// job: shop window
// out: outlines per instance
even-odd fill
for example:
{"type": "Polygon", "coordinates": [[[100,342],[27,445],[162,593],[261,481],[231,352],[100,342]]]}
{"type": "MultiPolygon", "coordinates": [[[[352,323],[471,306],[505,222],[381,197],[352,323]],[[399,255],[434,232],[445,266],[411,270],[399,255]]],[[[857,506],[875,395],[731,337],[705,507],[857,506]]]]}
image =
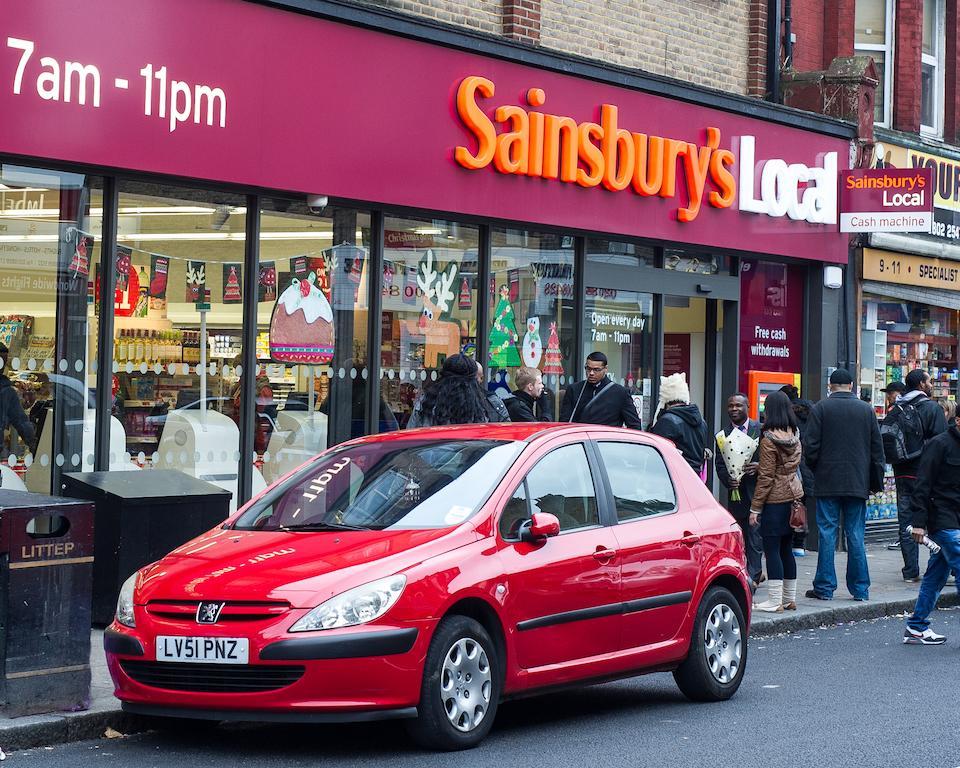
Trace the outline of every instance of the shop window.
{"type": "MultiPolygon", "coordinates": [[[[478,228],[450,221],[394,217],[385,217],[381,315],[380,388],[385,407],[401,427],[405,426],[423,386],[430,381],[436,381],[440,368],[447,357],[460,352],[475,356],[477,337],[477,303],[483,294],[478,283],[478,228]]],[[[381,418],[381,430],[392,426],[381,418]]]]}
{"type": "Polygon", "coordinates": [[[944,7],[943,0],[924,0],[923,7],[922,37],[921,86],[921,132],[938,136],[942,129],[943,93],[944,89],[942,64],[944,44],[944,7]]]}
{"type": "Polygon", "coordinates": [[[488,303],[488,387],[513,390],[513,375],[520,365],[542,369],[545,388],[542,409],[553,418],[557,418],[563,388],[575,380],[572,362],[575,347],[574,316],[575,277],[574,272],[574,237],[560,234],[510,229],[493,229],[491,234],[492,248],[489,285],[486,292],[488,303]]]}
{"type": "Polygon", "coordinates": [[[625,241],[610,240],[603,238],[587,237],[586,242],[586,259],[588,263],[607,264],[634,267],[655,267],[655,253],[652,247],[625,241]]]}
{"type": "MultiPolygon", "coordinates": [[[[255,442],[256,464],[267,483],[273,482],[327,447],[367,433],[368,392],[372,382],[368,345],[370,272],[370,213],[330,207],[316,213],[302,201],[269,198],[262,203],[257,299],[257,406],[255,442]]],[[[381,429],[396,428],[396,422],[388,408],[381,409],[381,429]]]]}
{"type": "Polygon", "coordinates": [[[673,271],[701,274],[729,274],[730,262],[728,257],[718,254],[675,249],[665,249],[664,254],[664,268],[673,271]]]}
{"type": "Polygon", "coordinates": [[[880,79],[876,92],[874,122],[878,125],[887,126],[891,124],[892,105],[893,69],[890,65],[893,60],[892,42],[893,38],[894,0],[856,0],[855,13],[855,50],[857,54],[872,56],[880,79]]]}
{"type": "Polygon", "coordinates": [[[588,284],[585,289],[583,329],[583,358],[595,350],[604,353],[608,361],[608,374],[612,379],[625,386],[631,394],[642,422],[647,425],[652,417],[651,402],[654,359],[653,294],[626,290],[595,287],[588,284]]]}
{"type": "Polygon", "coordinates": [[[102,182],[100,178],[6,164],[0,165],[0,344],[0,485],[5,489],[49,493],[58,491],[61,472],[94,470],[95,400],[97,343],[97,320],[94,310],[94,280],[100,265],[100,242],[102,234],[102,182]]]}
{"type": "MultiPolygon", "coordinates": [[[[113,413],[118,426],[111,432],[110,458],[136,468],[177,470],[230,490],[236,505],[240,443],[239,381],[242,374],[242,297],[246,210],[241,196],[163,185],[123,182],[119,190],[117,251],[112,262],[116,273],[113,368],[116,393],[113,413]]],[[[264,487],[263,477],[254,476],[253,493],[264,487]]]]}

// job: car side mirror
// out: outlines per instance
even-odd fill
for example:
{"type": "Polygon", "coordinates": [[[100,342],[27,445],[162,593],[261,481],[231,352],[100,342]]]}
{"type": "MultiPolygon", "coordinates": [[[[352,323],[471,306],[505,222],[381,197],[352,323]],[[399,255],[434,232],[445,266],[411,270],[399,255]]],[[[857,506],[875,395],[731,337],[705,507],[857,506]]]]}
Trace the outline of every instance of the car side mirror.
{"type": "Polygon", "coordinates": [[[521,541],[533,544],[541,543],[550,537],[557,536],[560,531],[560,524],[558,518],[553,514],[542,512],[536,512],[520,526],[519,533],[521,541]]]}

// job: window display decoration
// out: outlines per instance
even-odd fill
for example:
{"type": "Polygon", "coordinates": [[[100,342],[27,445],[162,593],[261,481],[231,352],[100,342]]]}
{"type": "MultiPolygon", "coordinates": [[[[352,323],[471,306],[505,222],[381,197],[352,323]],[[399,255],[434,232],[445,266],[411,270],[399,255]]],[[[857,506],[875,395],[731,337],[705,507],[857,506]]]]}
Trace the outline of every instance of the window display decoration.
{"type": "Polygon", "coordinates": [[[556,322],[550,322],[550,333],[545,354],[545,364],[543,370],[543,374],[548,375],[557,375],[562,376],[564,371],[556,322]]]}
{"type": "Polygon", "coordinates": [[[94,240],[92,236],[77,233],[75,251],[72,257],[69,269],[70,277],[75,278],[89,275],[89,253],[93,250],[94,240]]]}
{"type": "Polygon", "coordinates": [[[242,265],[238,263],[225,263],[222,265],[223,277],[223,304],[236,304],[242,302],[242,265]]]}
{"type": "Polygon", "coordinates": [[[519,367],[521,362],[517,347],[519,336],[516,330],[515,317],[509,297],[509,288],[505,285],[501,285],[499,292],[499,299],[489,337],[490,345],[488,363],[500,367],[519,367]]]}
{"type": "Polygon", "coordinates": [[[151,270],[150,275],[149,298],[150,309],[157,310],[163,310],[166,306],[166,296],[168,281],[170,258],[167,256],[153,254],[151,257],[151,270]]]}
{"type": "Polygon", "coordinates": [[[262,262],[259,269],[258,292],[258,302],[271,302],[276,300],[277,292],[277,274],[275,262],[262,262]]]}
{"type": "Polygon", "coordinates": [[[460,310],[469,311],[472,307],[472,295],[470,286],[466,277],[463,275],[461,282],[458,305],[460,310]]]}
{"type": "Polygon", "coordinates": [[[138,286],[136,303],[134,309],[133,316],[137,318],[146,318],[148,315],[148,307],[149,303],[148,294],[148,277],[144,268],[142,265],[137,273],[137,280],[138,286]]]}
{"type": "MultiPolygon", "coordinates": [[[[116,266],[117,272],[114,307],[115,315],[122,317],[130,317],[134,314],[140,294],[140,280],[136,269],[132,264],[132,250],[122,246],[116,246],[116,266]]],[[[100,284],[98,279],[97,286],[100,284]]]]}
{"type": "Polygon", "coordinates": [[[522,349],[522,356],[524,365],[535,368],[538,367],[543,355],[543,347],[541,338],[539,333],[540,325],[540,320],[538,316],[532,316],[527,318],[526,323],[526,332],[523,340],[522,349]]]}
{"type": "Polygon", "coordinates": [[[444,269],[440,269],[439,260],[434,267],[435,256],[433,249],[428,249],[420,260],[416,277],[417,292],[421,297],[422,307],[419,319],[405,322],[407,333],[412,338],[422,338],[424,346],[423,366],[436,368],[446,357],[460,352],[460,325],[443,317],[448,317],[456,295],[452,289],[458,270],[458,265],[452,261],[444,269]]]}
{"type": "Polygon", "coordinates": [[[206,276],[205,271],[206,267],[205,262],[189,260],[187,263],[186,278],[186,288],[185,301],[189,303],[195,303],[201,300],[204,295],[206,276]]]}
{"type": "Polygon", "coordinates": [[[316,273],[312,270],[304,280],[292,276],[289,286],[282,292],[273,309],[270,326],[270,356],[275,362],[311,364],[327,364],[333,359],[335,344],[332,309],[328,300],[318,286],[316,273]]]}

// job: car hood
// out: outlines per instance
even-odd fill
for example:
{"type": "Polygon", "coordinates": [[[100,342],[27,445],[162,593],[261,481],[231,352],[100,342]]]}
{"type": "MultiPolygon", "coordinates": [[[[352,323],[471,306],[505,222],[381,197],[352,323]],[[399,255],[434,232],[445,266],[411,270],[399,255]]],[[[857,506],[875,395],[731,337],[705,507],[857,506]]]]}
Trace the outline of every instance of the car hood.
{"type": "Polygon", "coordinates": [[[215,529],[183,545],[159,561],[145,568],[138,583],[135,602],[142,604],[155,600],[287,601],[294,608],[314,607],[335,594],[375,579],[398,573],[429,558],[476,541],[478,535],[472,526],[467,525],[454,529],[383,531],[287,532],[250,531],[215,529]]]}

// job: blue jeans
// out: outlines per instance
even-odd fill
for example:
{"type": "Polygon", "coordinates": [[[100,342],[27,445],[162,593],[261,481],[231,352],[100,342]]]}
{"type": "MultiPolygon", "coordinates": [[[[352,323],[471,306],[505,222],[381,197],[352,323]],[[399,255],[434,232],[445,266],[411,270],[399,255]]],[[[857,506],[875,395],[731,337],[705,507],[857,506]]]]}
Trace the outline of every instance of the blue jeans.
{"type": "MultiPolygon", "coordinates": [[[[928,617],[935,607],[941,592],[951,571],[960,568],[960,529],[948,529],[927,534],[942,547],[938,554],[931,554],[920,587],[914,611],[907,622],[909,627],[921,632],[927,629],[930,623],[928,617]]],[[[960,595],[960,581],[956,587],[960,595]]]]}
{"type": "Polygon", "coordinates": [[[869,598],[870,580],[864,543],[866,512],[866,503],[864,499],[852,497],[818,497],[816,514],[819,537],[818,562],[813,587],[817,594],[830,599],[838,586],[835,568],[835,552],[841,513],[847,542],[846,586],[849,592],[856,599],[865,600],[869,598]]]}

